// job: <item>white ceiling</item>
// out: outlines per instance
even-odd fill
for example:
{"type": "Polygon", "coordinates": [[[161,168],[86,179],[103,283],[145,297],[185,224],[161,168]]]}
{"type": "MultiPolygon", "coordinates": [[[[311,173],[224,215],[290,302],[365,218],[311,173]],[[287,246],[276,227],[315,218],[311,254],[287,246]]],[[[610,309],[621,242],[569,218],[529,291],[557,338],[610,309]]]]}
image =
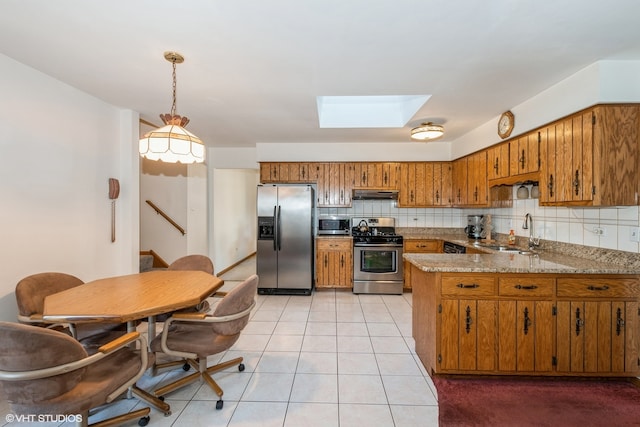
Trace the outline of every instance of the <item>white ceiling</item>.
{"type": "Polygon", "coordinates": [[[162,57],[165,50],[181,52],[186,61],[177,67],[177,112],[192,119],[187,128],[211,146],[250,147],[262,142],[408,142],[410,129],[427,120],[445,125],[445,140],[454,140],[599,59],[640,60],[640,3],[636,0],[614,0],[607,2],[588,0],[318,0],[140,0],[117,1],[59,0],[3,0],[0,18],[0,52],[116,106],[139,111],[142,119],[160,125],[158,114],[171,111],[171,64],[162,57]],[[432,95],[403,128],[320,129],[318,121],[316,96],[356,96],[432,95]]]}

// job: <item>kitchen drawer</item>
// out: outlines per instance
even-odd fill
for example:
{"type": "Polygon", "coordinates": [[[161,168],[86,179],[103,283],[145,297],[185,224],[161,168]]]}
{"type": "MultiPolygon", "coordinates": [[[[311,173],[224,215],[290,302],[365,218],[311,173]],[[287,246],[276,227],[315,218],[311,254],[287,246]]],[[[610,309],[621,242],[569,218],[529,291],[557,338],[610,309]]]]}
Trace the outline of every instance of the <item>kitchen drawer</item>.
{"type": "Polygon", "coordinates": [[[445,277],[442,278],[442,295],[467,297],[474,296],[494,296],[496,293],[496,277],[484,277],[455,275],[457,276],[445,277]]]}
{"type": "Polygon", "coordinates": [[[640,295],[640,279],[633,277],[627,278],[559,278],[557,281],[557,296],[560,298],[587,298],[591,297],[596,298],[638,298],[640,295]]]}
{"type": "Polygon", "coordinates": [[[347,251],[352,249],[353,242],[351,238],[346,238],[328,237],[326,238],[317,238],[316,241],[317,250],[347,251]]]}
{"type": "Polygon", "coordinates": [[[521,277],[517,277],[499,278],[499,295],[503,296],[518,297],[553,297],[554,293],[555,278],[540,278],[533,276],[523,276],[521,277]]]}
{"type": "Polygon", "coordinates": [[[404,240],[404,252],[409,253],[438,253],[442,252],[442,246],[443,242],[440,240],[404,240]]]}

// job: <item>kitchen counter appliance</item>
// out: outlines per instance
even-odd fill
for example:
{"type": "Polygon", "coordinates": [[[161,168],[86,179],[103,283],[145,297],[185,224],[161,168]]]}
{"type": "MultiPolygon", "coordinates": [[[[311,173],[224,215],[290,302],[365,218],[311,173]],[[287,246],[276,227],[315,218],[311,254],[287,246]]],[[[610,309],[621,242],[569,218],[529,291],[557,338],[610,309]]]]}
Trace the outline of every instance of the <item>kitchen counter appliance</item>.
{"type": "Polygon", "coordinates": [[[263,294],[299,294],[310,295],[312,290],[314,257],[313,243],[315,218],[314,189],[311,185],[261,185],[257,186],[257,205],[258,225],[257,248],[257,273],[260,279],[258,293],[263,294]]]}
{"type": "Polygon", "coordinates": [[[483,215],[467,215],[467,227],[465,227],[465,232],[470,239],[482,239],[483,235],[484,222],[483,215]]]}
{"type": "Polygon", "coordinates": [[[350,217],[347,217],[335,215],[322,215],[318,217],[318,235],[338,235],[349,236],[351,227],[351,222],[350,217]]]}
{"type": "Polygon", "coordinates": [[[395,218],[368,218],[354,217],[352,221],[352,227],[351,232],[354,244],[354,281],[353,292],[357,294],[403,294],[403,237],[395,233],[395,218]]]}

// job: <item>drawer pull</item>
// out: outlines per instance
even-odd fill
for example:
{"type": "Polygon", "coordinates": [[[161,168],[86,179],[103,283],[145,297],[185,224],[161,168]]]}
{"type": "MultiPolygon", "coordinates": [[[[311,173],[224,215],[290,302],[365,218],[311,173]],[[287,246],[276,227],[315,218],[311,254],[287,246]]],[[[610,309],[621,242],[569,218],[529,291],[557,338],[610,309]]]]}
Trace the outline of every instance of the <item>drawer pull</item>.
{"type": "Polygon", "coordinates": [[[538,286],[536,285],[523,285],[517,284],[519,285],[515,285],[514,287],[519,290],[534,290],[538,288],[538,286]]]}
{"type": "Polygon", "coordinates": [[[587,287],[588,290],[595,291],[605,291],[609,289],[609,286],[603,285],[605,286],[598,287],[590,285],[590,286],[587,287]]]}
{"type": "Polygon", "coordinates": [[[461,283],[457,284],[457,287],[463,289],[474,289],[480,287],[478,284],[466,284],[461,283]]]}

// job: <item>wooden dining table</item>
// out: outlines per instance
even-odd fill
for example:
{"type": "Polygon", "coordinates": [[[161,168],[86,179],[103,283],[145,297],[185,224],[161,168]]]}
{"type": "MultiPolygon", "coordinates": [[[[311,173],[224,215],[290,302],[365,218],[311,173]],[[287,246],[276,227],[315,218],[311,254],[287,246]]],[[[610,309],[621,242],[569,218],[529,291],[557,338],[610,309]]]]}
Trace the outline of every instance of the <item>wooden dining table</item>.
{"type": "Polygon", "coordinates": [[[44,302],[43,321],[53,323],[65,322],[72,323],[88,323],[103,322],[107,323],[124,322],[153,317],[162,314],[197,305],[211,295],[224,284],[223,280],[213,275],[200,271],[155,270],[147,272],[100,279],[47,296],[44,302]]]}
{"type": "MultiPolygon", "coordinates": [[[[45,297],[43,315],[43,321],[50,323],[103,323],[126,322],[130,331],[135,330],[135,320],[148,318],[148,335],[149,343],[155,336],[155,316],[195,306],[213,294],[224,284],[223,280],[211,274],[199,271],[157,270],[147,272],[100,279],[45,297]]],[[[170,411],[169,405],[134,385],[132,391],[168,415],[170,411]]]]}

